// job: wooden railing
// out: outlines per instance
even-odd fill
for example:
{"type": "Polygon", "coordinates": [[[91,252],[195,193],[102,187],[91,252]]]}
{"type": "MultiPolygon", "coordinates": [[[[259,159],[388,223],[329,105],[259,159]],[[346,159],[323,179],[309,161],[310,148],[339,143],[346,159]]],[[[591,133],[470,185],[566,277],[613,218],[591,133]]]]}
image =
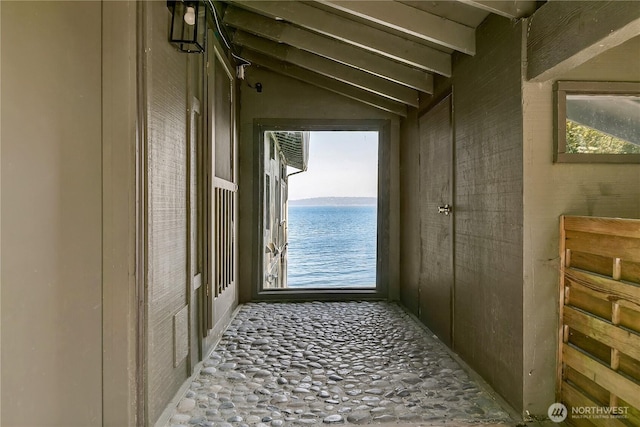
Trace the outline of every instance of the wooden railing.
{"type": "Polygon", "coordinates": [[[214,238],[213,242],[214,246],[213,254],[214,258],[214,297],[220,295],[230,286],[235,282],[235,201],[236,185],[220,179],[216,179],[214,185],[214,238]]]}
{"type": "Polygon", "coordinates": [[[615,426],[640,425],[640,220],[565,216],[561,220],[560,254],[561,258],[559,356],[557,390],[557,399],[568,407],[568,423],[578,425],[615,426]]]}

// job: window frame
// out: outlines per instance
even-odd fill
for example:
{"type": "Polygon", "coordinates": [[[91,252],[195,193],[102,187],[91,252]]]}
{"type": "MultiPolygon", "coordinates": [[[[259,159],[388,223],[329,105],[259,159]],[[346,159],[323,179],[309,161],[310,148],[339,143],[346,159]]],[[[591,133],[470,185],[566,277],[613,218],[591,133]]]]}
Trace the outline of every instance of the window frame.
{"type": "Polygon", "coordinates": [[[640,163],[640,154],[611,154],[597,153],[593,154],[583,153],[566,153],[566,103],[567,95],[583,94],[588,95],[640,95],[640,82],[607,82],[585,81],[559,81],[555,83],[554,94],[554,103],[555,107],[554,122],[554,163],[640,163]]]}
{"type": "Polygon", "coordinates": [[[264,194],[265,178],[264,169],[266,158],[265,131],[373,131],[378,133],[378,177],[377,238],[376,285],[371,288],[314,288],[266,289],[262,288],[262,279],[264,275],[262,252],[264,251],[264,232],[256,232],[255,244],[252,260],[252,276],[254,281],[251,285],[251,298],[252,302],[267,301],[297,300],[336,301],[351,300],[384,299],[388,298],[390,283],[390,267],[392,263],[391,237],[389,231],[391,227],[392,206],[391,193],[392,138],[391,133],[391,121],[383,119],[255,119],[253,124],[254,152],[254,163],[253,176],[260,186],[254,194],[253,204],[262,212],[254,218],[253,227],[257,230],[264,230],[264,205],[260,203],[259,195],[264,194]]]}

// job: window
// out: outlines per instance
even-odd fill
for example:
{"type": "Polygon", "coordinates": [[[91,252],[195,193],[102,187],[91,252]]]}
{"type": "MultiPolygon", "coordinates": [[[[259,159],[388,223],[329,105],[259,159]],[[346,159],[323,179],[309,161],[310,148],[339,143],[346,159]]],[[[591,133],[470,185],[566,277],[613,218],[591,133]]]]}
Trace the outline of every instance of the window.
{"type": "Polygon", "coordinates": [[[234,156],[234,148],[232,128],[233,120],[233,107],[232,90],[233,80],[219,56],[216,54],[213,63],[214,71],[213,93],[209,95],[212,96],[215,145],[215,175],[227,181],[234,182],[233,162],[234,156]]]}
{"type": "Polygon", "coordinates": [[[279,300],[283,298],[322,299],[374,297],[386,298],[388,290],[389,268],[392,264],[389,233],[377,230],[389,230],[390,198],[390,121],[384,120],[267,119],[255,121],[256,137],[252,150],[259,167],[253,168],[252,177],[265,188],[253,193],[254,204],[260,208],[259,215],[255,215],[252,222],[255,235],[252,258],[254,263],[252,298],[264,300],[279,300]],[[325,134],[325,141],[317,141],[325,153],[309,154],[311,133],[325,134]],[[305,182],[311,174],[322,173],[326,172],[313,183],[305,182]],[[370,158],[366,172],[360,169],[358,163],[370,158]],[[271,139],[275,138],[275,159],[271,159],[271,139]],[[357,191],[365,178],[369,184],[364,185],[364,192],[357,191]],[[320,206],[317,200],[302,199],[325,198],[325,204],[320,206]],[[280,212],[275,206],[278,196],[273,191],[279,192],[280,212]],[[300,245],[316,251],[311,255],[300,245]],[[359,143],[358,132],[366,140],[359,143]],[[269,202],[267,202],[267,184],[269,188],[269,202]],[[275,221],[279,212],[280,224],[275,221]]]}
{"type": "Polygon", "coordinates": [[[556,92],[556,148],[554,154],[554,162],[595,162],[640,163],[640,83],[604,82],[558,82],[556,92]]]}

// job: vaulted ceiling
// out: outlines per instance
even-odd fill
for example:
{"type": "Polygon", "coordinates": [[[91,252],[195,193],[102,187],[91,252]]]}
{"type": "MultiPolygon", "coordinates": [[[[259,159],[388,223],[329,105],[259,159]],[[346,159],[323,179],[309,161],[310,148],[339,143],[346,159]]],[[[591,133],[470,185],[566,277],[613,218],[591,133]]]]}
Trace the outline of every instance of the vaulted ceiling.
{"type": "Polygon", "coordinates": [[[475,55],[475,30],[491,12],[514,20],[532,14],[536,8],[536,1],[520,0],[394,1],[390,0],[374,1],[265,1],[235,0],[224,3],[222,22],[237,54],[251,63],[402,116],[406,115],[407,106],[418,107],[419,93],[432,94],[434,75],[451,76],[452,53],[456,51],[469,55],[475,55]]]}

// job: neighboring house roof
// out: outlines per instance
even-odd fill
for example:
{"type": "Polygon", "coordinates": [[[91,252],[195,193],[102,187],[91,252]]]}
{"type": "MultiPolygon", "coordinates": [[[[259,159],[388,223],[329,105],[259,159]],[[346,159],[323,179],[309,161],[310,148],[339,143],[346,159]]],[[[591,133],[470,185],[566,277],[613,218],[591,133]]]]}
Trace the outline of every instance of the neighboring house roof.
{"type": "Polygon", "coordinates": [[[274,137],[283,153],[287,165],[301,170],[306,171],[308,166],[309,150],[309,132],[293,131],[273,131],[268,133],[274,137]]]}

